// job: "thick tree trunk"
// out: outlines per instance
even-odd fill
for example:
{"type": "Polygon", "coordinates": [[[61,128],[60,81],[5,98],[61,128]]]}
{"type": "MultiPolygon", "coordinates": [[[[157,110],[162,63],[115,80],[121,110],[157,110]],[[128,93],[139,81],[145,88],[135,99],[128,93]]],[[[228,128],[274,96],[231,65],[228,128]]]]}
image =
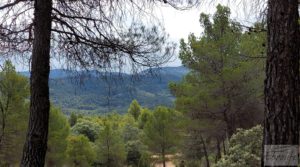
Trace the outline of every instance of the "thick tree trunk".
{"type": "Polygon", "coordinates": [[[265,87],[265,109],[264,132],[264,145],[299,145],[299,45],[299,29],[298,20],[299,16],[298,11],[298,0],[268,0],[268,40],[267,61],[265,87]]]}
{"type": "Polygon", "coordinates": [[[51,25],[51,20],[52,0],[35,0],[34,5],[35,10],[34,17],[34,38],[32,55],[31,72],[30,83],[31,85],[30,90],[31,94],[30,103],[30,113],[29,124],[26,141],[24,146],[23,155],[21,163],[21,167],[40,167],[44,166],[45,160],[45,156],[47,148],[48,125],[49,119],[49,110],[50,106],[49,99],[49,89],[48,82],[50,67],[50,47],[51,25]]]}

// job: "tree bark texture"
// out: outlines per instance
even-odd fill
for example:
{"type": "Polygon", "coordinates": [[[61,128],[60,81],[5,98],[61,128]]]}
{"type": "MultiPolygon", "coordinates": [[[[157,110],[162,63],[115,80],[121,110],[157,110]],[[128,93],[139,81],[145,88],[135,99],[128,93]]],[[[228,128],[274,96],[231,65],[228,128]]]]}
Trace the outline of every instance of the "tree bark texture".
{"type": "Polygon", "coordinates": [[[33,46],[31,67],[30,86],[30,91],[31,95],[30,100],[30,110],[29,125],[23,152],[23,155],[21,163],[21,167],[40,167],[44,166],[47,147],[48,126],[49,118],[49,111],[50,107],[49,96],[49,88],[48,83],[50,68],[50,47],[51,25],[51,20],[52,0],[34,0],[34,37],[33,46]]]}
{"type": "Polygon", "coordinates": [[[268,0],[268,9],[267,22],[268,26],[267,31],[267,40],[268,44],[267,53],[266,78],[265,83],[265,108],[264,131],[264,145],[299,145],[299,55],[299,37],[299,26],[298,21],[299,17],[298,8],[298,0],[268,0]]]}

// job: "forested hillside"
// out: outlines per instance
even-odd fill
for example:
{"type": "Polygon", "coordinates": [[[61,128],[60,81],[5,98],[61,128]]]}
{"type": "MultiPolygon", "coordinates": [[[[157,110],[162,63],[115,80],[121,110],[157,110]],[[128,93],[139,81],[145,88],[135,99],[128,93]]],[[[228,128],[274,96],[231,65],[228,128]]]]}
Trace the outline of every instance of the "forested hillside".
{"type": "Polygon", "coordinates": [[[299,82],[300,38],[299,0],[280,1],[276,0],[240,2],[228,0],[227,5],[217,1],[208,6],[207,1],[193,0],[120,0],[116,1],[74,0],[0,0],[0,167],[191,167],[228,167],[299,166],[300,86],[299,82]],[[164,18],[156,14],[158,9],[173,17],[165,21],[175,20],[171,26],[163,26],[164,18]],[[197,13],[180,19],[181,13],[195,7],[197,13]],[[189,23],[192,18],[198,23],[198,27],[189,23]],[[252,18],[245,17],[248,9],[252,18]],[[68,70],[54,69],[55,65],[68,70]],[[31,71],[20,72],[22,67],[31,71]],[[207,9],[197,8],[206,4],[207,9]],[[188,27],[196,27],[195,31],[191,31],[188,27]],[[184,30],[189,31],[185,34],[181,34],[184,30]],[[235,12],[229,8],[237,8],[235,12]],[[169,9],[175,10],[174,15],[169,9]],[[171,67],[176,63],[178,67],[171,67]]]}
{"type": "MultiPolygon", "coordinates": [[[[181,66],[179,67],[171,67],[155,68],[150,71],[148,70],[143,71],[138,74],[132,75],[124,73],[110,73],[106,74],[102,73],[98,73],[94,71],[86,72],[80,75],[71,71],[61,70],[52,70],[50,74],[50,95],[52,102],[57,106],[61,107],[64,112],[68,114],[71,112],[86,114],[100,114],[115,111],[119,113],[126,113],[130,103],[133,99],[137,99],[141,105],[149,108],[153,108],[158,105],[173,106],[174,96],[172,96],[168,88],[168,82],[177,82],[181,80],[184,75],[188,72],[187,68],[181,66]]],[[[25,76],[29,77],[29,72],[20,72],[25,76]]]]}

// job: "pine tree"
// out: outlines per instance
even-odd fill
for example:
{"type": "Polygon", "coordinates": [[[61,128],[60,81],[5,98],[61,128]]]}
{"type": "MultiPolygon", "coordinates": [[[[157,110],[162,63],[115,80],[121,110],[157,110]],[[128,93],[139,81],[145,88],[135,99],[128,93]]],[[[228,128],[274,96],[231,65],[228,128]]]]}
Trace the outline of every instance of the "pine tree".
{"type": "MultiPolygon", "coordinates": [[[[197,149],[200,155],[204,156],[204,144],[198,144],[195,148],[192,143],[201,143],[200,136],[207,140],[215,146],[211,151],[216,154],[216,160],[222,156],[221,144],[234,133],[237,128],[249,128],[261,122],[262,118],[262,97],[264,60],[255,57],[265,57],[265,50],[264,46],[266,33],[262,32],[253,33],[249,32],[245,32],[240,24],[230,19],[230,11],[228,7],[218,5],[217,10],[211,20],[208,14],[201,13],[200,22],[204,30],[203,34],[198,38],[193,34],[189,36],[187,43],[182,39],[180,43],[180,57],[184,65],[191,70],[179,84],[173,83],[170,84],[171,91],[176,97],[176,109],[185,113],[190,120],[187,142],[191,144],[188,150],[202,147],[202,150],[197,149]]],[[[264,28],[264,24],[256,24],[255,29],[264,28]]]]}
{"type": "Polygon", "coordinates": [[[69,119],[69,123],[72,128],[77,122],[77,115],[73,112],[72,112],[69,119]]]}
{"type": "Polygon", "coordinates": [[[15,68],[9,60],[4,63],[3,69],[0,73],[0,166],[10,166],[15,165],[19,163],[19,157],[21,156],[22,148],[23,148],[22,144],[25,140],[27,126],[28,116],[29,116],[27,99],[29,95],[29,86],[27,78],[20,75],[15,71],[15,68]]]}
{"type": "Polygon", "coordinates": [[[67,140],[67,147],[66,151],[67,157],[73,166],[77,167],[90,166],[94,162],[96,158],[96,154],[88,138],[83,135],[80,135],[76,136],[69,136],[67,140]]]}
{"type": "Polygon", "coordinates": [[[120,130],[116,127],[114,127],[112,122],[109,121],[111,120],[104,120],[103,125],[103,129],[100,130],[99,137],[96,141],[97,149],[97,162],[107,167],[120,167],[124,165],[126,153],[125,152],[125,146],[121,137],[121,135],[120,130]]]}
{"type": "Polygon", "coordinates": [[[176,146],[180,144],[182,136],[181,130],[180,130],[182,118],[180,113],[174,110],[166,108],[167,107],[157,107],[149,118],[143,130],[144,132],[144,141],[145,143],[153,153],[158,153],[162,156],[163,166],[166,167],[166,154],[171,153],[176,150],[176,146]]]}
{"type": "Polygon", "coordinates": [[[48,167],[61,166],[65,165],[66,159],[67,139],[69,135],[70,131],[70,126],[66,118],[63,114],[60,109],[56,108],[53,106],[51,106],[49,122],[49,129],[48,144],[46,158],[46,163],[48,167]]]}
{"type": "Polygon", "coordinates": [[[137,100],[134,99],[130,105],[128,111],[128,113],[132,115],[133,116],[135,120],[137,120],[141,112],[141,108],[137,100]]]}

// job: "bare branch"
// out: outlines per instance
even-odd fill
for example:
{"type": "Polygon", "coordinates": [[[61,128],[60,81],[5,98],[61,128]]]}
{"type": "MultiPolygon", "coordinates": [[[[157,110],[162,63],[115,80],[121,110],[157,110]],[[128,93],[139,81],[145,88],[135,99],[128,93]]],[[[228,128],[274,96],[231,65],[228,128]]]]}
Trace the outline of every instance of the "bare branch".
{"type": "Polygon", "coordinates": [[[0,6],[0,10],[6,9],[7,8],[15,6],[17,4],[22,1],[26,1],[24,0],[15,0],[14,2],[6,4],[2,6],[0,6]]]}

